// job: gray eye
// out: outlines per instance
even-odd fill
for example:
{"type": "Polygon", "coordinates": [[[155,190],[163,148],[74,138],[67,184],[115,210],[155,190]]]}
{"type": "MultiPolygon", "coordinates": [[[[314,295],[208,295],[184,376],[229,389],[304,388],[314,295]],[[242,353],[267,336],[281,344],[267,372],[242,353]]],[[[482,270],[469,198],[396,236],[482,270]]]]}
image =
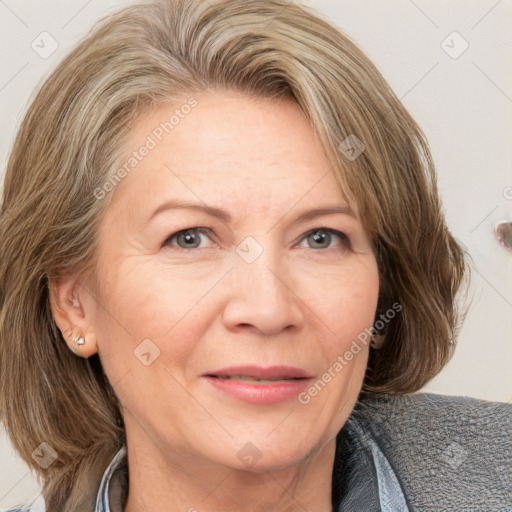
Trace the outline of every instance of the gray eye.
{"type": "Polygon", "coordinates": [[[323,229],[319,229],[312,232],[308,235],[308,241],[313,243],[313,248],[327,248],[331,241],[331,234],[327,230],[323,229]],[[319,243],[322,247],[318,247],[319,243]]]}
{"type": "Polygon", "coordinates": [[[183,241],[183,248],[196,248],[200,244],[201,240],[197,233],[192,230],[188,230],[177,235],[177,241],[183,241]]]}
{"type": "Polygon", "coordinates": [[[182,249],[194,249],[199,247],[202,240],[200,235],[207,235],[206,230],[199,228],[189,228],[177,232],[167,238],[163,245],[166,246],[173,245],[178,247],[182,249]],[[176,240],[176,242],[172,241],[176,240]]]}
{"type": "Polygon", "coordinates": [[[334,238],[338,238],[341,242],[342,246],[350,247],[350,242],[347,236],[343,233],[333,229],[327,228],[319,228],[309,232],[305,238],[310,246],[315,249],[328,249],[330,245],[334,238]]]}

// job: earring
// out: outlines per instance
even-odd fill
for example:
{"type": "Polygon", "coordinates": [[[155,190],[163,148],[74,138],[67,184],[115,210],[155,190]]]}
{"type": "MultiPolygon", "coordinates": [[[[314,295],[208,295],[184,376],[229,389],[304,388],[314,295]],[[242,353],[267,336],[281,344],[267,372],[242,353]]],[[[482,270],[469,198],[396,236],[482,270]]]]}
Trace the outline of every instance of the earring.
{"type": "Polygon", "coordinates": [[[76,344],[81,345],[85,344],[86,339],[82,336],[78,336],[80,337],[75,337],[73,340],[76,344]]]}

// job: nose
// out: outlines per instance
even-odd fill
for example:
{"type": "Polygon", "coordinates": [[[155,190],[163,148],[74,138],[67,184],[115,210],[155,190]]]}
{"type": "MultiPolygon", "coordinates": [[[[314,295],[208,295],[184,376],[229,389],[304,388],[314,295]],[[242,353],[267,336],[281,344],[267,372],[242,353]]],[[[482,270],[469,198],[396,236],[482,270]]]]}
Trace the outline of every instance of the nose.
{"type": "Polygon", "coordinates": [[[251,329],[268,336],[275,335],[286,329],[291,330],[296,330],[301,328],[303,320],[303,305],[294,287],[295,281],[292,270],[277,252],[266,248],[254,261],[249,262],[238,256],[235,260],[235,265],[229,276],[229,297],[223,313],[223,319],[227,329],[234,330],[242,328],[251,329]]]}

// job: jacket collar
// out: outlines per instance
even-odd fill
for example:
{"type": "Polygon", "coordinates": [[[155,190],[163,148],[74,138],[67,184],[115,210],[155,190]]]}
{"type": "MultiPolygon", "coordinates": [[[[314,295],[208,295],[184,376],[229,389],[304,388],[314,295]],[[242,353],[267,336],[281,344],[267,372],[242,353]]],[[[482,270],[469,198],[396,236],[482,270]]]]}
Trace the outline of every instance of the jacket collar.
{"type": "Polygon", "coordinates": [[[126,501],[128,489],[128,476],[127,453],[126,444],[116,454],[105,471],[102,478],[97,496],[94,512],[123,512],[124,506],[126,501]]]}

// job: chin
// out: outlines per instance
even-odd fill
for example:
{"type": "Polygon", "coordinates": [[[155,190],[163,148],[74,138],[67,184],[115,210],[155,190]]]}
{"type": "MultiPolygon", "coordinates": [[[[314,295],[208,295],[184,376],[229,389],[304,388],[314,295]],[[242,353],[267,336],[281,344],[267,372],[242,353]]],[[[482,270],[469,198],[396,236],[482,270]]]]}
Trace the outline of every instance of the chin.
{"type": "Polygon", "coordinates": [[[261,474],[271,472],[278,472],[299,465],[305,461],[318,453],[320,449],[324,446],[325,442],[314,442],[309,436],[305,439],[288,434],[281,436],[276,436],[271,439],[272,433],[269,437],[268,432],[260,437],[254,435],[250,441],[246,436],[235,442],[236,446],[235,449],[236,458],[230,460],[230,466],[237,470],[244,470],[254,474],[261,474]]]}

